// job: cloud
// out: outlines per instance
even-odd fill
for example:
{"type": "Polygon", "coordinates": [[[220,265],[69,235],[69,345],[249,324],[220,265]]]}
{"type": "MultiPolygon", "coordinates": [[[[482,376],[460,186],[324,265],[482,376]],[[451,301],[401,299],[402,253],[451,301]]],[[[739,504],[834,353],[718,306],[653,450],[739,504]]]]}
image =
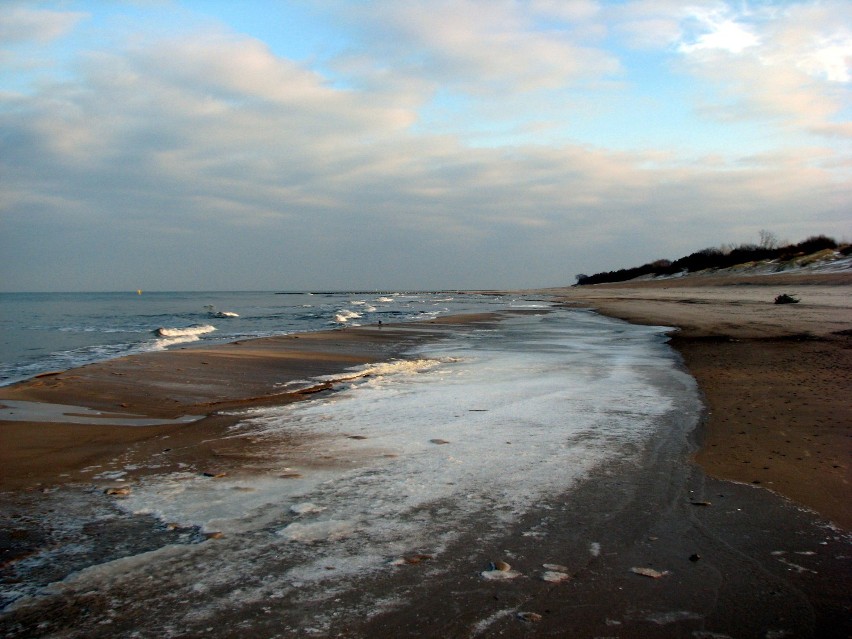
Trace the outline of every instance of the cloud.
{"type": "Polygon", "coordinates": [[[532,13],[538,15],[556,18],[568,22],[574,23],[591,19],[598,17],[602,11],[601,3],[594,0],[532,0],[529,4],[529,8],[532,13]]]}
{"type": "Polygon", "coordinates": [[[848,2],[834,2],[793,5],[766,24],[766,47],[759,55],[762,62],[768,66],[789,66],[819,81],[830,83],[848,83],[850,79],[850,67],[852,61],[852,6],[848,2]]]}
{"type": "Polygon", "coordinates": [[[679,50],[684,53],[689,54],[704,50],[719,50],[737,54],[748,48],[759,44],[760,40],[749,26],[739,23],[735,18],[730,16],[728,11],[722,8],[706,9],[693,7],[687,10],[690,19],[698,24],[698,33],[692,37],[693,42],[682,41],[679,46],[679,50]]]}
{"type": "MultiPolygon", "coordinates": [[[[677,46],[683,35],[683,23],[686,5],[679,0],[634,0],[607,9],[606,16],[612,23],[614,31],[623,37],[629,46],[642,49],[666,49],[677,46]]],[[[711,4],[699,0],[697,4],[699,7],[711,4]]],[[[695,2],[688,6],[696,6],[695,2]]]]}
{"type": "Polygon", "coordinates": [[[345,3],[336,7],[362,35],[361,43],[387,68],[451,87],[456,91],[478,95],[494,95],[503,92],[529,91],[565,87],[582,80],[621,72],[617,58],[603,49],[586,44],[573,30],[584,34],[582,27],[597,14],[597,4],[589,2],[569,3],[534,2],[528,6],[506,1],[478,2],[471,0],[415,0],[404,3],[345,3]]]}
{"type": "Polygon", "coordinates": [[[721,120],[748,120],[768,122],[809,134],[834,136],[847,134],[847,128],[840,119],[848,103],[849,64],[852,59],[852,34],[848,26],[852,21],[852,5],[846,2],[792,3],[782,6],[771,4],[740,4],[717,2],[697,2],[689,5],[661,0],[641,0],[627,4],[614,13],[619,30],[628,34],[633,45],[660,49],[678,57],[680,70],[695,78],[700,113],[721,120]]]}
{"type": "Polygon", "coordinates": [[[33,9],[24,4],[13,4],[0,11],[0,41],[6,45],[32,41],[44,43],[56,39],[71,30],[86,14],[79,12],[67,12],[38,9],[33,9]]]}
{"type": "MultiPolygon", "coordinates": [[[[574,4],[575,14],[551,16],[557,6],[544,7],[532,18],[518,14],[515,3],[460,3],[461,19],[449,32],[436,34],[447,15],[426,16],[425,5],[396,3],[371,27],[359,5],[343,18],[362,35],[386,33],[386,41],[359,50],[360,56],[327,71],[277,55],[264,42],[220,28],[189,31],[175,37],[152,33],[138,35],[120,48],[90,47],[69,65],[67,73],[24,94],[4,97],[0,115],[0,169],[5,183],[0,198],[5,287],[22,289],[68,287],[95,289],[507,287],[570,283],[576,271],[608,270],[738,239],[729,233],[750,224],[796,240],[813,232],[817,221],[841,229],[850,193],[844,165],[829,143],[746,156],[734,150],[723,157],[700,156],[692,161],[670,150],[625,152],[573,141],[469,146],[463,134],[436,133],[419,124],[434,86],[518,108],[529,98],[531,111],[551,81],[570,85],[609,73],[611,58],[583,40],[604,14],[593,3],[574,4]],[[594,63],[582,70],[558,56],[587,51],[594,63]],[[524,64],[552,51],[560,55],[527,71],[524,64]],[[517,82],[510,96],[495,95],[496,87],[517,82]],[[583,36],[567,34],[572,25],[582,28],[583,36]],[[484,42],[494,65],[478,47],[484,42]],[[447,69],[446,85],[436,69],[447,69]]],[[[672,54],[686,57],[684,70],[742,92],[753,105],[774,88],[814,81],[798,108],[811,124],[831,124],[832,108],[819,112],[805,99],[824,90],[828,80],[789,64],[787,79],[774,72],[760,85],[767,25],[754,30],[761,44],[736,51],[706,48],[672,54]],[[713,73],[712,56],[725,68],[713,73]]],[[[555,100],[546,109],[558,115],[563,103],[555,100]]]]}

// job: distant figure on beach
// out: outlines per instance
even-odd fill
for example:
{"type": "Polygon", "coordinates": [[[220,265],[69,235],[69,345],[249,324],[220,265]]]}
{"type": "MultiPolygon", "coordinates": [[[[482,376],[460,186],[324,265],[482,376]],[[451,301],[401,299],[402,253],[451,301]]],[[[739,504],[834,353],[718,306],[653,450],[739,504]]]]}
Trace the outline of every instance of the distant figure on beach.
{"type": "Polygon", "coordinates": [[[382,326],[382,321],[380,320],[378,320],[378,327],[381,328],[382,326]]]}

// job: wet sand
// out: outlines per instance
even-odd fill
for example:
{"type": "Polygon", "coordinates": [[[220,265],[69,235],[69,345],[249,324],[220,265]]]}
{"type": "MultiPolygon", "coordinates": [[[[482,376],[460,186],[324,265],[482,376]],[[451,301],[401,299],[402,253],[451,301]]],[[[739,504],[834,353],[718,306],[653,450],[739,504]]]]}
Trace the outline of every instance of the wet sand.
{"type": "Polygon", "coordinates": [[[821,514],[847,530],[852,530],[852,405],[848,394],[852,386],[852,274],[841,274],[734,277],[696,276],[678,279],[578,287],[551,291],[560,299],[572,305],[587,306],[607,315],[636,323],[678,327],[671,342],[702,389],[708,409],[696,461],[712,476],[767,487],[821,514]],[[795,294],[801,300],[799,304],[775,305],[774,298],[781,293],[795,294]]]}
{"type": "Polygon", "coordinates": [[[364,327],[251,340],[206,348],[188,348],[136,355],[49,374],[0,389],[0,413],[5,400],[71,405],[81,407],[71,415],[83,415],[85,408],[103,412],[103,416],[85,423],[66,423],[59,421],[35,421],[36,411],[19,410],[12,420],[0,418],[0,491],[41,488],[88,479],[92,474],[123,465],[141,465],[152,456],[168,449],[167,462],[158,472],[183,464],[206,471],[211,468],[221,472],[241,463],[243,450],[251,443],[235,438],[220,440],[227,427],[239,420],[238,411],[266,405],[279,405],[306,399],[331,389],[332,383],[305,382],[318,377],[344,378],[352,367],[394,359],[420,341],[439,336],[442,327],[489,321],[487,315],[466,315],[434,320],[421,325],[364,327]],[[139,420],[139,426],[113,426],[110,417],[139,420]],[[144,418],[176,420],[174,425],[146,426],[144,418]],[[201,417],[189,425],[176,421],[185,416],[201,417]]]}

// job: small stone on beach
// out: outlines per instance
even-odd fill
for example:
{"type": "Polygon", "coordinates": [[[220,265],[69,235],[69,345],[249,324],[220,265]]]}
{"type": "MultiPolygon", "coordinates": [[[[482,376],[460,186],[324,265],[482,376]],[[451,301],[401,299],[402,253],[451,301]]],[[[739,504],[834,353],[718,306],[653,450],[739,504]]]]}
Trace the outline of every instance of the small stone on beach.
{"type": "Polygon", "coordinates": [[[540,614],[532,612],[517,612],[517,618],[522,621],[527,622],[539,622],[542,620],[542,616],[540,614]]]}
{"type": "Polygon", "coordinates": [[[658,579],[668,574],[668,571],[658,571],[654,569],[650,568],[640,567],[632,567],[630,572],[640,575],[648,577],[655,579],[658,579]]]}
{"type": "Polygon", "coordinates": [[[568,573],[560,571],[547,571],[543,573],[542,578],[543,581],[551,583],[561,583],[570,580],[570,576],[568,573]]]}
{"type": "Polygon", "coordinates": [[[438,445],[449,444],[450,442],[446,440],[437,438],[433,439],[429,439],[430,443],[436,444],[438,445]]]}
{"type": "Polygon", "coordinates": [[[401,557],[394,560],[390,563],[395,566],[410,565],[416,565],[433,558],[433,555],[423,554],[414,554],[401,557]]]}

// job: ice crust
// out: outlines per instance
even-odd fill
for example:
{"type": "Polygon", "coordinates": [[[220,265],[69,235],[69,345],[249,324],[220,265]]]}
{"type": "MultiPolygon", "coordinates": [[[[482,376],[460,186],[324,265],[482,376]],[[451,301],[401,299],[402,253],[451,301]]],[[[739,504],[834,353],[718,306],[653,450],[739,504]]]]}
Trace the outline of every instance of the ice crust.
{"type": "MultiPolygon", "coordinates": [[[[490,330],[464,330],[415,354],[415,365],[376,365],[331,397],[263,410],[240,425],[240,433],[250,433],[267,452],[279,450],[281,471],[297,470],[299,477],[284,478],[274,473],[213,479],[187,473],[148,477],[120,505],[133,513],[152,513],[164,521],[223,533],[222,537],[176,553],[149,553],[140,569],[150,574],[194,574],[191,586],[178,578],[170,587],[208,589],[224,582],[241,584],[240,593],[207,602],[211,610],[249,600],[290,596],[295,588],[312,601],[325,600],[331,593],[353,589],[365,575],[403,569],[392,561],[415,550],[437,556],[474,522],[487,521],[496,528],[513,522],[544,500],[563,494],[591,470],[614,460],[632,460],[675,406],[674,395],[692,387],[660,337],[663,328],[632,326],[578,310],[513,316],[490,330]],[[300,435],[309,443],[309,452],[284,445],[300,435]]],[[[133,578],[126,560],[111,572],[109,564],[76,576],[73,583],[90,578],[100,582],[133,578]]]]}

